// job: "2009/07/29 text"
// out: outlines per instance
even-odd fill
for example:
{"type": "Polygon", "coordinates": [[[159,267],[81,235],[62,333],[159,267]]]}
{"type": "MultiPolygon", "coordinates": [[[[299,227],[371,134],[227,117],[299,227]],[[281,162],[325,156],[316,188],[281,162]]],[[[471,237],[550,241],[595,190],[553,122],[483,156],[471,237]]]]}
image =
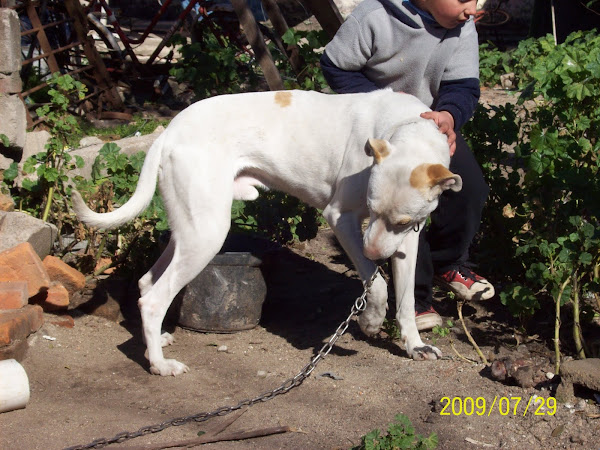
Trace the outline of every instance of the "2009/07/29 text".
{"type": "Polygon", "coordinates": [[[495,411],[504,416],[512,415],[515,416],[520,415],[524,416],[529,413],[540,416],[551,416],[555,414],[557,409],[556,399],[553,397],[546,398],[542,397],[532,396],[525,402],[522,397],[517,396],[507,397],[500,397],[496,396],[490,404],[484,397],[478,397],[474,399],[473,397],[442,397],[440,401],[442,408],[440,415],[445,416],[475,415],[480,416],[489,416],[495,411]],[[523,411],[519,409],[519,405],[526,405],[523,411]]]}

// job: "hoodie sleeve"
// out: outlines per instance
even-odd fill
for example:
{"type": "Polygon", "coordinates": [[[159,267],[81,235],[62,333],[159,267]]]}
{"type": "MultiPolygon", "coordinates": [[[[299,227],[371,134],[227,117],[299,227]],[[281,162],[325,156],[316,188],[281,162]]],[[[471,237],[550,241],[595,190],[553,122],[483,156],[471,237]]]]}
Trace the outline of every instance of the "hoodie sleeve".
{"type": "Polygon", "coordinates": [[[343,23],[334,37],[327,45],[320,62],[325,79],[333,90],[338,93],[346,93],[369,92],[378,89],[377,85],[367,78],[362,71],[371,56],[372,39],[368,36],[365,38],[359,22],[351,14],[343,23]]]}
{"type": "Polygon", "coordinates": [[[455,122],[455,130],[459,130],[473,115],[480,96],[478,37],[473,20],[465,24],[461,36],[461,44],[457,48],[451,60],[453,63],[447,67],[442,78],[437,96],[432,107],[436,111],[448,111],[453,115],[455,122]]]}

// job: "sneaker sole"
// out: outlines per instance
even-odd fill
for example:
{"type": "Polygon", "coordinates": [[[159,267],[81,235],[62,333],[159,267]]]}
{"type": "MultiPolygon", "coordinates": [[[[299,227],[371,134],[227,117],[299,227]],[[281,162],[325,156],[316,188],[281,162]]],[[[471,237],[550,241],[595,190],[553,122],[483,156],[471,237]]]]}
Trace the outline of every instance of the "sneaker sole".
{"type": "Polygon", "coordinates": [[[426,314],[428,315],[416,317],[416,322],[418,332],[419,331],[424,331],[432,329],[436,326],[442,326],[443,322],[441,316],[438,314],[426,314]]]}
{"type": "Polygon", "coordinates": [[[449,283],[440,277],[435,277],[434,280],[437,285],[454,293],[462,299],[466,301],[482,301],[491,299],[495,294],[495,290],[492,284],[487,281],[478,281],[473,284],[473,286],[479,284],[484,286],[483,288],[477,291],[473,291],[458,283],[455,284],[449,283]]]}

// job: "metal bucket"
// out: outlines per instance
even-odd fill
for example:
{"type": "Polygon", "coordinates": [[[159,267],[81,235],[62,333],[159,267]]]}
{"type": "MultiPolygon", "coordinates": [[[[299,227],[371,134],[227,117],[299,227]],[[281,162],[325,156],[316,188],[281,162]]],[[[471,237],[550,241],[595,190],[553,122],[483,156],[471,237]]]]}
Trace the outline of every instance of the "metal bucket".
{"type": "Polygon", "coordinates": [[[259,267],[261,260],[246,252],[228,252],[216,255],[203,271],[182,290],[178,324],[183,327],[197,331],[207,332],[228,333],[251,329],[257,326],[261,317],[262,305],[266,296],[266,285],[259,267]]]}

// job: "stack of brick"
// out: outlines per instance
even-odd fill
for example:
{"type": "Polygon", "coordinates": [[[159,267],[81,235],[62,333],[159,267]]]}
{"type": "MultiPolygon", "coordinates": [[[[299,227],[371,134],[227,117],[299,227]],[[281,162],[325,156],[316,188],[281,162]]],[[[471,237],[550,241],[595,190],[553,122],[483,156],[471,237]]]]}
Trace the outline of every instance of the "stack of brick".
{"type": "Polygon", "coordinates": [[[85,287],[85,276],[54,256],[46,256],[42,261],[29,243],[25,242],[0,253],[0,360],[11,358],[21,360],[27,349],[27,337],[38,330],[44,322],[44,312],[63,312],[69,307],[69,296],[85,287]]]}

